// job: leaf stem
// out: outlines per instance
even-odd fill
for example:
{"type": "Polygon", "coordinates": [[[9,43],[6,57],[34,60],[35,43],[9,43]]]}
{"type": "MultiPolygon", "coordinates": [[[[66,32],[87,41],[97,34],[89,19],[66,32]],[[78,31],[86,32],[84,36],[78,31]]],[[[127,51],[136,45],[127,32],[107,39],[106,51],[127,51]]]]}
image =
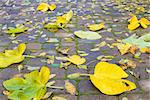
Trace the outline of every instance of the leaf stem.
{"type": "Polygon", "coordinates": [[[29,58],[36,58],[36,56],[28,55],[22,55],[29,58]]]}
{"type": "Polygon", "coordinates": [[[80,76],[90,76],[92,74],[80,74],[80,76]]]}

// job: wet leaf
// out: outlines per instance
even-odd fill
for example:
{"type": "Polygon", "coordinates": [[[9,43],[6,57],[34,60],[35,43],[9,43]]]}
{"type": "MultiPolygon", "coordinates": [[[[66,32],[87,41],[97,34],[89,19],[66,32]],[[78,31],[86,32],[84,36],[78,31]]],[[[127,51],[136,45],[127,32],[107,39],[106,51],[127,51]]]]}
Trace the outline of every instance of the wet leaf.
{"type": "Polygon", "coordinates": [[[123,92],[132,90],[136,88],[136,85],[133,83],[127,80],[121,78],[125,78],[128,77],[128,74],[125,72],[118,66],[114,64],[110,64],[106,62],[99,62],[96,66],[94,72],[94,74],[92,75],[90,75],[90,79],[94,85],[96,87],[103,93],[109,95],[114,95],[123,93],[123,92]]]}
{"type": "Polygon", "coordinates": [[[80,30],[79,31],[75,31],[74,34],[79,37],[83,39],[96,40],[101,38],[101,34],[100,36],[97,32],[88,31],[84,31],[80,30]]]}
{"type": "Polygon", "coordinates": [[[72,95],[75,95],[76,93],[76,88],[73,84],[68,81],[70,80],[66,80],[65,83],[65,88],[67,91],[68,92],[72,95]]]}
{"type": "Polygon", "coordinates": [[[22,55],[24,52],[26,48],[26,45],[23,43],[19,45],[16,49],[12,50],[5,50],[5,52],[4,53],[0,52],[0,68],[3,68],[7,67],[12,64],[17,63],[18,63],[24,60],[24,56],[22,55]]]}

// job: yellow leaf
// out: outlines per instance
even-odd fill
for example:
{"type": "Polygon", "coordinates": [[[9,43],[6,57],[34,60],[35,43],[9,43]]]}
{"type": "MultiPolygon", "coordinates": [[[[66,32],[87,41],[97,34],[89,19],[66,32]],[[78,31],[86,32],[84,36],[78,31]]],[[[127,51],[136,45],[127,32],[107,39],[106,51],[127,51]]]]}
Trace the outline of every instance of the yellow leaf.
{"type": "Polygon", "coordinates": [[[68,12],[67,13],[65,17],[68,22],[70,21],[73,16],[73,11],[71,10],[68,12]]]}
{"type": "Polygon", "coordinates": [[[114,64],[110,64],[106,62],[99,62],[96,66],[94,72],[94,74],[89,76],[91,77],[90,78],[95,87],[96,87],[103,93],[109,95],[114,95],[122,93],[126,91],[128,91],[132,90],[136,88],[136,85],[134,83],[124,79],[120,79],[123,78],[129,77],[127,76],[129,75],[125,72],[118,66],[114,64]]]}
{"type": "Polygon", "coordinates": [[[119,50],[121,54],[122,55],[126,54],[129,50],[131,46],[130,44],[126,44],[118,43],[117,47],[119,50]]]}
{"type": "Polygon", "coordinates": [[[56,22],[57,25],[61,27],[63,27],[70,21],[73,16],[73,11],[71,10],[65,14],[61,16],[58,16],[56,22]]]}
{"type": "Polygon", "coordinates": [[[39,74],[40,80],[42,84],[46,84],[48,81],[50,77],[50,71],[48,67],[44,66],[43,66],[40,71],[39,74]]]}
{"type": "Polygon", "coordinates": [[[9,66],[10,65],[14,63],[18,63],[24,60],[24,56],[22,55],[24,52],[26,48],[26,45],[23,43],[21,43],[16,49],[12,50],[5,50],[5,51],[3,54],[1,51],[0,56],[0,68],[4,68],[9,66]]]}
{"type": "Polygon", "coordinates": [[[140,51],[143,53],[150,53],[150,48],[148,47],[144,47],[146,48],[140,48],[140,51]]]}
{"type": "Polygon", "coordinates": [[[129,30],[133,30],[139,27],[140,25],[138,20],[136,16],[136,15],[131,14],[132,18],[130,19],[129,20],[130,25],[129,23],[128,28],[129,30]]]}
{"type": "Polygon", "coordinates": [[[56,22],[57,24],[61,24],[59,23],[63,24],[67,23],[67,21],[65,17],[59,16],[58,15],[56,22]]]}
{"type": "Polygon", "coordinates": [[[137,22],[133,22],[135,23],[131,23],[128,25],[128,29],[132,31],[133,30],[139,27],[141,25],[137,22]]]}
{"type": "Polygon", "coordinates": [[[131,23],[138,23],[138,20],[136,16],[137,15],[131,14],[132,18],[128,20],[130,24],[131,23]]]}
{"type": "Polygon", "coordinates": [[[150,26],[150,21],[145,18],[142,18],[138,21],[137,17],[135,15],[131,14],[132,18],[130,19],[129,20],[130,25],[129,23],[128,27],[129,30],[133,30],[137,28],[141,25],[143,28],[147,28],[148,26],[149,24],[150,26]]]}
{"type": "Polygon", "coordinates": [[[101,29],[105,27],[103,22],[99,24],[88,25],[90,26],[88,26],[89,30],[96,31],[101,29]]]}
{"type": "Polygon", "coordinates": [[[143,28],[147,28],[148,26],[149,24],[150,26],[150,21],[145,18],[141,18],[139,21],[141,25],[143,28]]]}
{"type": "Polygon", "coordinates": [[[70,80],[66,80],[65,83],[65,88],[70,94],[75,95],[76,93],[76,88],[73,84],[68,81],[70,80]]]}
{"type": "Polygon", "coordinates": [[[69,57],[68,56],[67,60],[76,65],[80,65],[86,62],[86,59],[85,58],[81,58],[81,57],[77,55],[74,55],[69,57]]]}
{"type": "Polygon", "coordinates": [[[41,3],[37,8],[37,10],[39,10],[43,12],[46,12],[49,8],[49,4],[45,3],[41,3]]]}
{"type": "Polygon", "coordinates": [[[54,4],[50,4],[49,7],[50,10],[52,11],[56,9],[56,5],[54,4]]]}

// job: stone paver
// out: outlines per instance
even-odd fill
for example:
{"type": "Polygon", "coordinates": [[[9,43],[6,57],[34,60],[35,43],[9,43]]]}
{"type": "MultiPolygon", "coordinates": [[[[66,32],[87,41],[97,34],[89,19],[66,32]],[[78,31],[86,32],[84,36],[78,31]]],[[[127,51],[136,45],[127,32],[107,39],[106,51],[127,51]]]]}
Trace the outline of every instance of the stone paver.
{"type": "MultiPolygon", "coordinates": [[[[142,33],[148,33],[150,29],[142,29],[140,28],[131,33],[127,28],[127,21],[130,17],[128,16],[130,12],[127,8],[126,10],[122,7],[126,7],[134,5],[140,5],[146,8],[144,10],[148,10],[148,0],[128,0],[130,1],[121,0],[125,2],[119,3],[115,2],[120,0],[1,0],[0,7],[0,52],[6,49],[11,49],[15,47],[20,43],[25,42],[27,45],[27,50],[25,51],[25,55],[32,55],[36,56],[43,52],[50,56],[54,55],[56,57],[64,56],[59,52],[57,52],[56,47],[62,48],[70,48],[68,55],[78,54],[78,51],[84,51],[89,54],[86,58],[88,63],[91,61],[96,60],[97,56],[102,55],[111,55],[116,57],[110,62],[118,64],[118,61],[122,58],[128,58],[137,61],[138,63],[137,67],[134,69],[129,69],[125,71],[130,75],[128,79],[136,83],[137,89],[130,92],[126,92],[115,96],[111,96],[105,95],[93,86],[88,77],[83,77],[76,80],[69,80],[77,87],[77,92],[75,96],[69,94],[66,90],[48,89],[48,91],[53,91],[55,95],[64,97],[68,100],[122,100],[123,97],[127,97],[130,100],[149,100],[150,96],[150,82],[149,80],[150,74],[145,70],[150,68],[149,65],[149,54],[142,54],[141,57],[142,62],[140,64],[137,59],[133,58],[131,54],[126,54],[125,56],[121,56],[119,52],[116,48],[111,49],[107,46],[102,47],[99,51],[93,52],[90,51],[95,45],[105,40],[107,43],[113,43],[115,39],[121,39],[125,38],[134,33],[139,35],[142,33]],[[67,25],[68,32],[61,30],[55,33],[50,32],[43,28],[43,23],[48,22],[55,18],[56,16],[61,15],[66,12],[71,9],[75,12],[71,22],[67,25]],[[86,26],[94,23],[98,23],[101,22],[105,22],[106,26],[105,30],[98,31],[102,36],[103,38],[99,40],[90,40],[80,39],[73,35],[73,32],[79,30],[88,30],[86,26]],[[16,38],[13,38],[9,35],[4,32],[9,27],[13,27],[17,24],[23,24],[30,28],[26,33],[17,34],[16,38]],[[42,1],[44,2],[53,3],[57,5],[56,10],[43,13],[36,10],[37,5],[42,1]],[[54,38],[58,40],[58,42],[47,42],[50,38],[54,38]],[[137,76],[131,75],[130,71],[134,72],[137,76]],[[67,41],[67,38],[73,39],[71,41],[67,41]],[[114,40],[106,40],[108,38],[112,38],[114,40]]],[[[40,58],[27,58],[22,62],[20,64],[33,67],[40,67],[43,65],[47,65],[51,69],[51,73],[58,75],[52,80],[55,80],[57,86],[63,86],[66,79],[67,81],[67,75],[77,72],[85,73],[89,74],[93,73],[94,67],[98,61],[88,64],[87,70],[83,69],[78,69],[75,65],[70,65],[67,70],[60,68],[56,68],[52,66],[46,62],[47,58],[42,57],[40,58]]],[[[4,89],[2,85],[3,81],[12,77],[19,73],[17,69],[18,64],[13,64],[8,68],[4,69],[0,69],[0,100],[7,100],[7,97],[2,94],[4,89]]],[[[147,19],[150,13],[149,12],[145,13],[140,13],[139,16],[145,16],[147,19]]],[[[21,71],[24,73],[29,71],[26,67],[21,71]]],[[[54,63],[60,63],[60,61],[55,59],[54,63]]]]}

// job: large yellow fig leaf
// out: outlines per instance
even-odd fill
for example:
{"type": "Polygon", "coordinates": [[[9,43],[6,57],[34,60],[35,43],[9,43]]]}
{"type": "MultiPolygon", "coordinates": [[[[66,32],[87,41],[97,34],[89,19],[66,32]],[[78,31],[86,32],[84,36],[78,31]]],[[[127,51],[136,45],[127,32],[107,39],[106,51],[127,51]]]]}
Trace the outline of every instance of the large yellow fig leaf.
{"type": "Polygon", "coordinates": [[[77,55],[74,55],[69,57],[68,56],[67,60],[76,65],[80,65],[86,62],[86,59],[85,58],[81,58],[81,57],[77,55]]]}
{"type": "Polygon", "coordinates": [[[97,31],[105,27],[104,22],[103,22],[99,24],[93,24],[88,26],[89,30],[93,31],[97,31]]]}
{"type": "Polygon", "coordinates": [[[5,51],[3,54],[1,51],[0,56],[0,68],[4,68],[9,66],[10,65],[14,63],[18,63],[24,60],[24,56],[22,55],[24,52],[26,48],[26,45],[23,43],[21,43],[16,49],[12,50],[5,50],[5,51]]]}
{"type": "Polygon", "coordinates": [[[109,95],[116,95],[122,93],[126,91],[128,91],[132,90],[136,88],[136,85],[134,83],[127,80],[121,78],[127,78],[128,76],[129,75],[118,66],[114,64],[112,64],[105,62],[99,62],[96,66],[94,72],[94,74],[89,76],[91,81],[94,85],[96,87],[103,93],[109,95]]]}

